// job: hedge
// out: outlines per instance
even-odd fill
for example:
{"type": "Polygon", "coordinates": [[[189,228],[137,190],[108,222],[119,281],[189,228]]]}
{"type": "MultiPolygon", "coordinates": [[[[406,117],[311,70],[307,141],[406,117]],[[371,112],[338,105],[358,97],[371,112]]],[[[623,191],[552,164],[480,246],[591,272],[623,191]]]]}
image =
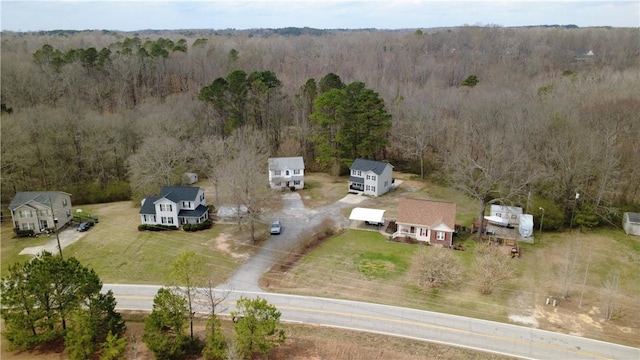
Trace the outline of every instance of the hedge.
{"type": "Polygon", "coordinates": [[[177,226],[170,225],[150,224],[140,224],[142,225],[138,225],[138,230],[141,231],[161,231],[174,230],[178,230],[177,226]]]}

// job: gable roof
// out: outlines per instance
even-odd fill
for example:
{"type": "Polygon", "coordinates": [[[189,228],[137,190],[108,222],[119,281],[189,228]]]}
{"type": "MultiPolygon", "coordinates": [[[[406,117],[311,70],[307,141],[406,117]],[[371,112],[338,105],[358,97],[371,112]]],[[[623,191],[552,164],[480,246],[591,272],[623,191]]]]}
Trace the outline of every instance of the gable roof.
{"type": "Polygon", "coordinates": [[[143,199],[141,208],[139,212],[139,214],[156,214],[155,206],[154,202],[160,198],[154,196],[150,196],[148,197],[143,199]]]}
{"type": "Polygon", "coordinates": [[[390,164],[385,162],[370,160],[359,158],[355,159],[350,168],[351,170],[372,171],[378,175],[381,175],[387,166],[393,166],[390,164]]]}
{"type": "Polygon", "coordinates": [[[159,196],[154,202],[161,198],[165,198],[172,201],[176,203],[180,201],[187,200],[196,200],[198,192],[202,189],[198,187],[180,186],[163,186],[159,196]]]}
{"type": "Polygon", "coordinates": [[[286,157],[272,158],[268,158],[268,164],[269,170],[297,169],[303,169],[305,168],[303,159],[300,155],[300,157],[286,157]]]}
{"type": "Polygon", "coordinates": [[[451,229],[455,229],[456,204],[449,202],[403,198],[399,199],[397,223],[416,225],[421,225],[431,227],[444,223],[451,229]]]}
{"type": "Polygon", "coordinates": [[[59,191],[29,191],[25,192],[17,192],[11,202],[9,206],[10,209],[13,210],[20,206],[28,203],[32,201],[40,204],[44,206],[51,206],[49,199],[54,202],[57,200],[58,196],[62,195],[62,194],[66,195],[71,196],[71,194],[59,191]]]}

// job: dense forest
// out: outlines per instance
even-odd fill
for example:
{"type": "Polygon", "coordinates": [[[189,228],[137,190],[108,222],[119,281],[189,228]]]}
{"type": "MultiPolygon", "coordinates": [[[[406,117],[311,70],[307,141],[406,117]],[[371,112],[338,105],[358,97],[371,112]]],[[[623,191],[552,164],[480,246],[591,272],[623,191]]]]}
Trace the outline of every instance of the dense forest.
{"type": "Polygon", "coordinates": [[[640,52],[639,29],[532,27],[528,28],[468,27],[403,31],[284,29],[280,31],[152,31],[133,33],[102,31],[65,31],[30,33],[3,32],[1,50],[1,169],[2,203],[7,204],[18,190],[60,190],[72,193],[74,204],[134,199],[156,192],[160,185],[179,184],[187,170],[215,180],[233,155],[229,143],[240,127],[262,138],[259,147],[262,156],[304,156],[307,170],[340,173],[356,156],[390,161],[396,168],[457,187],[484,204],[503,201],[531,207],[530,214],[543,205],[549,215],[549,227],[566,226],[569,212],[576,211],[581,225],[618,224],[621,209],[640,209],[640,52]]]}

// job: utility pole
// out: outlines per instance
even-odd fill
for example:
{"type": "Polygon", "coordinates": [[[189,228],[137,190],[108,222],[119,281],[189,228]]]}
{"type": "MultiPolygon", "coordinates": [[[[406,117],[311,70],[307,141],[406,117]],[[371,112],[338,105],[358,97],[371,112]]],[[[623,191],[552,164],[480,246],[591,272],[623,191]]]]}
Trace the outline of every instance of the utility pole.
{"type": "Polygon", "coordinates": [[[62,250],[59,237],[58,228],[57,223],[58,225],[58,220],[55,216],[53,205],[51,198],[50,196],[49,198],[50,208],[52,216],[54,223],[54,229],[56,236],[57,244],[59,252],[60,257],[63,258],[62,250]]]}
{"type": "Polygon", "coordinates": [[[542,231],[543,227],[544,213],[544,209],[543,207],[539,207],[539,211],[540,209],[542,213],[541,215],[541,219],[539,228],[540,242],[541,244],[542,240],[542,231]]]}

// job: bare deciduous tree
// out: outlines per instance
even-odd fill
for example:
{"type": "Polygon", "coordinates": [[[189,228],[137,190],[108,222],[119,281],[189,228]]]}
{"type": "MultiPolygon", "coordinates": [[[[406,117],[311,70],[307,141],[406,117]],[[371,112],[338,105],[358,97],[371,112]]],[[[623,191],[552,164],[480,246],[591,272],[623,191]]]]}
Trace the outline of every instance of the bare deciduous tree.
{"type": "Polygon", "coordinates": [[[436,288],[442,286],[452,285],[458,283],[462,278],[464,267],[459,258],[451,251],[447,249],[424,247],[418,250],[413,257],[410,272],[412,277],[420,287],[426,290],[430,288],[436,288]]]}
{"type": "Polygon", "coordinates": [[[574,237],[567,242],[563,257],[563,261],[559,273],[559,280],[561,281],[562,297],[566,299],[570,296],[570,291],[579,267],[580,251],[578,239],[574,237]]]}
{"type": "Polygon", "coordinates": [[[509,280],[515,277],[515,266],[511,257],[503,252],[501,247],[482,243],[484,244],[478,244],[474,252],[473,273],[480,285],[480,291],[484,294],[491,294],[496,285],[509,280]]]}
{"type": "Polygon", "coordinates": [[[606,322],[607,321],[611,320],[613,316],[616,309],[619,289],[620,275],[619,271],[616,269],[612,269],[607,275],[604,283],[603,290],[604,310],[605,308],[604,314],[606,322]]]}

